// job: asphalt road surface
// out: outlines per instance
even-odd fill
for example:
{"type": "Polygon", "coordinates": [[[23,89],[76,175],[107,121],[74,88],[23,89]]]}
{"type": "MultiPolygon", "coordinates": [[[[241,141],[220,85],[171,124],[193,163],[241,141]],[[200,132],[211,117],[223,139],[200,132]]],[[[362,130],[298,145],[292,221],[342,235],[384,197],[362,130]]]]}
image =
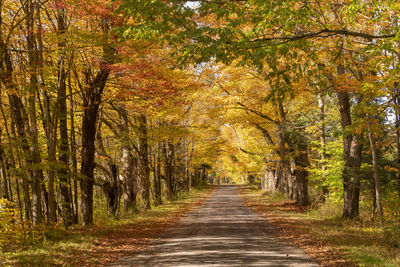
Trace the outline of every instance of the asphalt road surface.
{"type": "Polygon", "coordinates": [[[286,244],[278,238],[276,229],[263,218],[247,207],[238,194],[238,186],[223,185],[218,187],[206,201],[183,218],[174,229],[167,231],[146,250],[131,256],[122,258],[109,266],[184,266],[318,266],[318,264],[300,249],[286,244]]]}

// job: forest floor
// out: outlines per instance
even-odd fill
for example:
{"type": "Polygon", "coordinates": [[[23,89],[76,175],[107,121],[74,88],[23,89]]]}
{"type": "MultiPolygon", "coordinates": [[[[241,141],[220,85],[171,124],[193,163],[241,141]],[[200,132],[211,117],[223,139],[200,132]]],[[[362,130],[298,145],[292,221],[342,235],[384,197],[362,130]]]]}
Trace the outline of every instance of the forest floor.
{"type": "Polygon", "coordinates": [[[45,235],[45,240],[39,240],[29,247],[23,246],[8,252],[0,253],[0,266],[101,266],[127,255],[144,250],[148,245],[150,241],[156,238],[162,233],[173,227],[178,221],[194,207],[198,205],[212,192],[213,186],[205,186],[205,187],[194,189],[188,194],[182,195],[178,200],[161,205],[145,212],[125,214],[118,219],[103,221],[97,219],[94,226],[89,228],[77,227],[73,229],[66,230],[59,227],[46,232],[45,235]]]}
{"type": "Polygon", "coordinates": [[[286,243],[277,236],[277,229],[247,206],[238,194],[239,187],[234,185],[220,185],[215,189],[210,197],[201,205],[195,208],[174,227],[160,237],[146,250],[121,259],[108,266],[139,266],[143,267],[162,266],[176,267],[181,266],[225,266],[229,267],[238,266],[302,266],[313,267],[319,266],[312,258],[306,255],[302,249],[286,243]]]}
{"type": "Polygon", "coordinates": [[[249,206],[259,214],[265,217],[269,222],[280,230],[280,236],[285,239],[288,243],[296,245],[304,249],[307,254],[314,258],[323,266],[385,266],[390,267],[400,266],[400,239],[395,230],[382,228],[371,226],[365,226],[362,221],[351,221],[338,218],[326,218],[312,214],[305,208],[300,208],[292,201],[283,200],[277,197],[265,195],[259,190],[249,186],[243,186],[240,191],[241,195],[249,206]]]}

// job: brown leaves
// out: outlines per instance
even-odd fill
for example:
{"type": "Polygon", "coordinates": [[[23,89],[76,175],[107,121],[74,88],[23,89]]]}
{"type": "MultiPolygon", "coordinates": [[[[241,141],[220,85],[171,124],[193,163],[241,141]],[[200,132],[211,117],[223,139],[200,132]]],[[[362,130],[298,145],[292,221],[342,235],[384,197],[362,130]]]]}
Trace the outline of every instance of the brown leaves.
{"type": "Polygon", "coordinates": [[[305,250],[306,253],[318,261],[323,266],[358,266],[354,263],[347,259],[346,255],[337,247],[331,245],[326,242],[321,241],[322,237],[317,239],[315,235],[311,230],[312,221],[306,219],[301,216],[296,216],[296,217],[286,214],[295,214],[300,215],[306,213],[306,208],[302,208],[298,206],[292,201],[280,201],[272,202],[263,200],[260,197],[253,194],[249,194],[245,188],[241,188],[240,192],[247,205],[265,218],[274,226],[280,230],[280,237],[288,243],[290,244],[294,244],[305,250]]]}
{"type": "MultiPolygon", "coordinates": [[[[96,236],[93,247],[89,250],[72,251],[71,257],[75,257],[78,255],[81,260],[77,266],[98,266],[113,262],[124,256],[131,256],[136,253],[145,250],[153,240],[157,238],[162,233],[175,226],[175,224],[193,208],[201,203],[212,190],[211,189],[191,197],[195,198],[193,202],[181,204],[182,200],[174,206],[173,211],[169,212],[167,216],[155,213],[151,215],[145,216],[143,220],[137,220],[129,224],[102,228],[92,228],[90,235],[96,236]]],[[[87,234],[88,229],[82,230],[82,235],[87,234]]]]}

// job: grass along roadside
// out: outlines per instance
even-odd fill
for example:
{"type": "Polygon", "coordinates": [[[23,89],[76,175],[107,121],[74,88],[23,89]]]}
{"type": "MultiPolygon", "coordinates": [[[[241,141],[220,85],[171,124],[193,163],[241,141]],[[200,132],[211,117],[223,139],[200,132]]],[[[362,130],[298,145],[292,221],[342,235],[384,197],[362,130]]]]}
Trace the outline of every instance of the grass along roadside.
{"type": "Polygon", "coordinates": [[[360,221],[352,221],[339,218],[324,218],[297,206],[293,202],[275,198],[267,195],[263,195],[259,190],[247,186],[243,186],[240,191],[241,195],[249,206],[259,214],[263,216],[272,224],[280,230],[282,238],[286,239],[288,243],[293,243],[302,248],[312,257],[319,261],[322,266],[385,266],[389,267],[400,266],[400,236],[396,234],[396,230],[381,229],[377,227],[364,227],[360,221]]]}
{"type": "Polygon", "coordinates": [[[179,199],[162,205],[145,212],[127,214],[123,214],[118,220],[110,218],[106,219],[100,218],[96,218],[95,225],[89,228],[77,227],[67,230],[60,228],[48,229],[45,235],[46,238],[29,247],[22,247],[11,252],[4,253],[0,252],[0,266],[52,266],[56,265],[69,266],[100,266],[116,260],[121,257],[126,256],[145,249],[151,240],[155,239],[159,235],[175,225],[181,217],[188,213],[193,207],[201,203],[211,192],[213,187],[209,186],[204,186],[200,188],[194,188],[190,193],[181,195],[179,199]]]}

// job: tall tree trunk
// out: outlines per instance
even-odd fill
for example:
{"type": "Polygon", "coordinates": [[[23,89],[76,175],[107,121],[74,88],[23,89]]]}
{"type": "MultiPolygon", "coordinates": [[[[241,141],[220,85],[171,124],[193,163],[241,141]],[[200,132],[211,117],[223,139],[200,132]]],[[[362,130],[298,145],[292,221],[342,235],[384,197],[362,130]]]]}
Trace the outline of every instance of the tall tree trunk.
{"type": "MultiPolygon", "coordinates": [[[[48,167],[48,193],[46,193],[42,190],[42,196],[46,195],[45,201],[46,205],[46,212],[49,224],[56,223],[57,219],[56,208],[56,204],[54,183],[55,175],[56,150],[57,142],[57,131],[56,127],[57,121],[57,114],[58,110],[56,105],[54,117],[54,121],[52,120],[50,102],[50,98],[48,94],[46,89],[45,80],[42,68],[38,68],[38,76],[40,84],[40,89],[43,99],[44,107],[44,111],[41,105],[39,96],[38,95],[39,105],[44,115],[42,120],[47,142],[48,154],[48,162],[50,163],[48,167]]],[[[37,54],[37,58],[38,62],[43,62],[43,46],[42,33],[43,29],[41,21],[40,12],[41,5],[37,4],[36,7],[36,19],[38,27],[36,36],[38,49],[37,54]]],[[[41,186],[42,189],[46,189],[44,186],[41,186]]]]}
{"type": "MultiPolygon", "coordinates": [[[[0,195],[0,199],[2,197],[10,201],[11,199],[11,193],[10,195],[11,190],[9,190],[9,184],[7,176],[7,170],[6,157],[3,145],[1,138],[2,131],[0,128],[0,190],[1,188],[1,182],[3,185],[3,193],[4,194],[0,195]]],[[[1,189],[0,192],[1,194],[1,189]]]]}
{"type": "Polygon", "coordinates": [[[173,151],[174,147],[173,143],[169,142],[164,142],[163,145],[163,155],[164,165],[163,163],[165,180],[167,188],[167,192],[168,200],[173,200],[175,194],[174,190],[173,171],[173,160],[172,158],[174,153],[173,151]]]}
{"type": "MultiPolygon", "coordinates": [[[[320,140],[321,148],[322,150],[320,154],[322,175],[322,180],[325,181],[326,179],[325,171],[326,169],[326,157],[327,159],[326,150],[326,133],[325,112],[325,99],[324,94],[322,90],[319,90],[318,95],[319,118],[320,122],[320,140]]],[[[322,186],[323,196],[323,201],[325,201],[326,197],[329,193],[328,187],[326,186],[322,186]]]]}
{"type": "MultiPolygon", "coordinates": [[[[100,64],[100,69],[94,77],[91,77],[91,73],[88,69],[85,73],[86,79],[86,88],[83,93],[83,104],[82,135],[81,170],[81,174],[83,177],[81,181],[81,205],[83,224],[84,226],[93,224],[93,202],[94,170],[95,164],[94,160],[95,152],[95,143],[98,113],[104,89],[108,78],[110,74],[110,65],[114,60],[115,48],[104,39],[103,54],[103,58],[100,64]]],[[[102,26],[104,34],[109,34],[110,26],[108,22],[104,21],[102,26]]]]}
{"type": "Polygon", "coordinates": [[[293,195],[289,190],[289,184],[291,181],[291,175],[292,175],[289,157],[288,156],[288,151],[291,151],[286,146],[288,143],[286,131],[287,131],[286,126],[287,123],[286,118],[286,113],[284,109],[283,105],[280,100],[277,104],[278,113],[280,120],[277,126],[278,128],[278,143],[279,149],[278,153],[280,160],[279,166],[280,170],[277,177],[278,179],[280,193],[289,194],[292,200],[293,195]]]}
{"type": "Polygon", "coordinates": [[[308,172],[309,164],[306,140],[297,145],[297,149],[296,154],[294,158],[295,164],[295,174],[297,191],[296,192],[296,200],[297,204],[303,206],[308,205],[308,172]]]}
{"type": "MultiPolygon", "coordinates": [[[[38,139],[38,131],[36,109],[36,94],[38,91],[38,77],[37,68],[39,63],[38,60],[38,54],[35,42],[34,29],[34,18],[35,6],[32,0],[28,0],[25,5],[26,25],[27,37],[26,35],[30,73],[30,94],[28,98],[30,123],[30,131],[32,155],[32,163],[35,165],[39,165],[41,161],[38,139]]],[[[34,224],[40,224],[42,220],[41,191],[41,182],[43,179],[43,172],[39,169],[33,168],[32,172],[33,176],[32,183],[33,221],[34,224]]]]}
{"type": "Polygon", "coordinates": [[[395,109],[394,107],[395,113],[395,122],[396,142],[396,147],[397,151],[396,160],[397,170],[398,168],[397,175],[397,181],[398,201],[398,217],[400,221],[400,109],[399,111],[400,105],[400,96],[399,83],[395,82],[397,83],[394,83],[394,98],[395,109]]]}
{"type": "Polygon", "coordinates": [[[59,160],[62,165],[58,171],[61,202],[61,213],[63,220],[63,224],[67,227],[73,223],[71,201],[68,183],[69,149],[68,136],[67,115],[66,92],[66,84],[65,55],[65,41],[63,40],[66,30],[64,9],[60,8],[57,15],[58,33],[59,40],[58,45],[59,52],[58,57],[58,85],[57,83],[58,91],[59,124],[60,140],[59,160]]]}
{"type": "Polygon", "coordinates": [[[71,142],[70,147],[71,145],[70,153],[71,157],[73,178],[74,190],[74,192],[73,199],[75,211],[74,209],[74,216],[73,221],[76,225],[78,222],[79,213],[78,196],[78,180],[76,176],[77,172],[77,157],[76,144],[75,129],[74,110],[75,112],[74,106],[74,102],[72,86],[71,81],[71,75],[69,72],[68,78],[68,82],[70,102],[70,124],[71,128],[70,130],[71,142]]]}
{"type": "Polygon", "coordinates": [[[158,145],[158,149],[155,153],[155,162],[154,181],[154,190],[155,198],[154,196],[156,206],[162,204],[162,200],[161,175],[161,160],[160,156],[161,150],[161,146],[159,142],[158,145]]]}
{"type": "MultiPolygon", "coordinates": [[[[337,90],[340,110],[342,130],[343,131],[344,159],[344,167],[342,176],[343,180],[344,200],[343,217],[350,218],[357,217],[359,213],[360,178],[359,177],[360,173],[362,150],[362,146],[359,141],[357,136],[354,135],[347,132],[349,127],[352,125],[350,98],[348,91],[337,90]]],[[[344,74],[345,70],[343,65],[339,65],[337,69],[338,75],[344,74]]]]}
{"type": "Polygon", "coordinates": [[[93,224],[93,197],[94,175],[94,170],[95,164],[94,160],[95,152],[95,142],[97,121],[99,105],[101,100],[104,87],[109,74],[109,70],[103,69],[98,74],[96,78],[89,82],[84,98],[84,108],[82,122],[82,147],[81,156],[82,160],[81,165],[81,175],[83,176],[81,179],[81,200],[82,222],[84,226],[93,224]]]}
{"type": "Polygon", "coordinates": [[[106,196],[107,200],[107,206],[108,212],[115,216],[116,216],[118,209],[119,194],[118,190],[119,186],[118,179],[118,168],[116,164],[110,162],[110,173],[109,171],[110,176],[110,180],[105,181],[102,186],[102,188],[106,196]]]}
{"type": "Polygon", "coordinates": [[[191,143],[188,139],[185,145],[185,167],[184,172],[185,170],[186,191],[189,192],[192,186],[192,181],[190,173],[190,165],[191,157],[193,153],[193,142],[192,145],[192,150],[190,154],[189,149],[189,147],[191,143]]]}
{"type": "Polygon", "coordinates": [[[147,121],[145,115],[139,115],[139,165],[140,173],[141,189],[143,201],[143,208],[150,209],[151,205],[150,200],[150,177],[149,160],[148,156],[147,129],[147,121]]]}
{"type": "Polygon", "coordinates": [[[379,175],[378,164],[377,151],[376,144],[371,127],[371,122],[369,117],[368,120],[368,134],[371,148],[373,165],[374,173],[375,191],[377,211],[381,221],[383,218],[383,209],[381,200],[380,181],[379,175]]]}
{"type": "Polygon", "coordinates": [[[122,150],[121,167],[122,165],[122,174],[125,187],[124,194],[124,209],[127,210],[132,209],[136,209],[136,191],[135,187],[137,174],[138,173],[137,168],[137,163],[129,144],[127,145],[124,144],[122,150]]]}
{"type": "Polygon", "coordinates": [[[120,133],[118,134],[121,140],[122,146],[121,171],[123,180],[124,190],[124,210],[126,211],[130,209],[136,209],[136,193],[138,170],[137,161],[134,156],[134,153],[132,147],[132,142],[129,137],[129,120],[127,112],[125,106],[121,104],[118,106],[119,122],[120,133]]]}

